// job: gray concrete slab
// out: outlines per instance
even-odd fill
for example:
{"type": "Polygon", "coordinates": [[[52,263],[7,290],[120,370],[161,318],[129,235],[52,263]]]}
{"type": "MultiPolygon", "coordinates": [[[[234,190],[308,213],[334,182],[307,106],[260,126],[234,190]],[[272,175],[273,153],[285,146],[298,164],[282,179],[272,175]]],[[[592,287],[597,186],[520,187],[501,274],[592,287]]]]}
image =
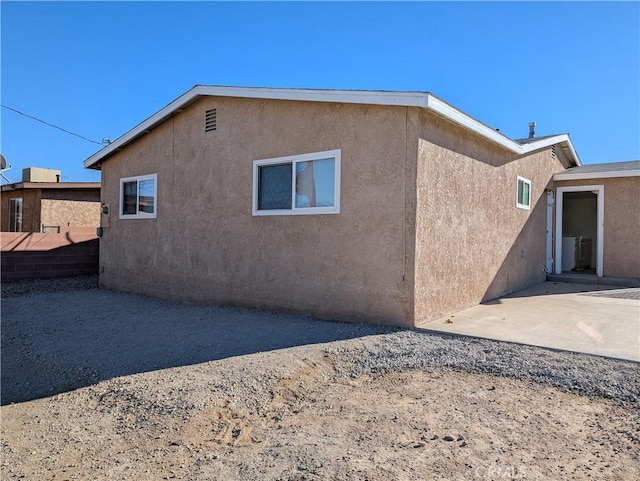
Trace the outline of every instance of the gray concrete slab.
{"type": "Polygon", "coordinates": [[[545,282],[533,287],[418,326],[421,329],[499,340],[636,361],[640,361],[640,288],[619,288],[610,286],[552,282],[545,282]]]}

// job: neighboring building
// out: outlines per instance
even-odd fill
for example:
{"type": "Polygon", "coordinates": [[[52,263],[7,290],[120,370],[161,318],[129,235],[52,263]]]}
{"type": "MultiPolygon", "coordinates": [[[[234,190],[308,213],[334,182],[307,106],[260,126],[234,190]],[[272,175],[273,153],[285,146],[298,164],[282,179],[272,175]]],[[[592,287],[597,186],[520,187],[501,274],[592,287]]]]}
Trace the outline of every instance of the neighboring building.
{"type": "Polygon", "coordinates": [[[60,170],[29,168],[23,170],[23,182],[2,185],[0,199],[1,217],[0,232],[61,232],[73,227],[98,227],[100,222],[100,183],[76,182],[60,182],[60,170]]]}
{"type": "Polygon", "coordinates": [[[553,241],[546,233],[549,224],[548,193],[554,190],[553,176],[581,163],[567,134],[515,141],[428,93],[403,92],[337,91],[196,86],[84,162],[86,167],[102,170],[103,234],[100,251],[100,284],[111,288],[182,300],[293,311],[327,318],[412,326],[545,280],[553,262],[553,241]]]}

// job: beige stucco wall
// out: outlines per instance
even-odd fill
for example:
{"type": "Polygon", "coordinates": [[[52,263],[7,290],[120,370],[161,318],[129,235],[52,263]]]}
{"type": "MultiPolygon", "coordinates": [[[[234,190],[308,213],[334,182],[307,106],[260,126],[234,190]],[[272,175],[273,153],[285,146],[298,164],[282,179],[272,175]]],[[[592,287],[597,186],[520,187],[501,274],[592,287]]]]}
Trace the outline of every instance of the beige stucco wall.
{"type": "Polygon", "coordinates": [[[57,199],[45,199],[43,198],[41,202],[41,223],[47,226],[76,227],[98,227],[100,222],[100,201],[90,201],[71,200],[57,199]]]}
{"type": "Polygon", "coordinates": [[[564,169],[560,152],[554,159],[549,149],[519,158],[426,111],[421,114],[421,125],[418,158],[416,245],[416,323],[425,322],[545,280],[546,237],[546,188],[550,187],[553,174],[564,169]],[[531,210],[516,208],[517,175],[531,180],[531,210]]]}
{"type": "Polygon", "coordinates": [[[411,325],[413,320],[413,263],[415,180],[418,111],[397,107],[204,97],[103,163],[101,200],[111,206],[101,242],[101,283],[108,287],[158,296],[204,302],[289,310],[328,318],[411,325]],[[341,211],[338,215],[252,216],[252,160],[322,151],[334,149],[342,150],[341,211]],[[124,177],[158,173],[158,211],[156,219],[118,219],[119,179],[124,177]],[[217,108],[217,131],[204,133],[205,110],[217,108]]]}
{"type": "Polygon", "coordinates": [[[556,182],[556,187],[575,186],[585,186],[587,191],[589,186],[604,185],[604,217],[603,246],[603,275],[607,277],[619,277],[640,278],[640,177],[625,177],[620,178],[577,180],[556,182]]]}

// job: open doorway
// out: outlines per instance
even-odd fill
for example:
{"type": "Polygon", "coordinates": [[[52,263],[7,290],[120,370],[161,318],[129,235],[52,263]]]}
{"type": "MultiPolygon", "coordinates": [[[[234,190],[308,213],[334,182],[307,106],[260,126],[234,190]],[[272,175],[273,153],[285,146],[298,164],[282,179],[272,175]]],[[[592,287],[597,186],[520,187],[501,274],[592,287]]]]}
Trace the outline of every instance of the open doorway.
{"type": "Polygon", "coordinates": [[[555,257],[555,274],[567,273],[602,276],[603,272],[602,260],[603,240],[604,186],[600,185],[557,187],[555,257]]]}

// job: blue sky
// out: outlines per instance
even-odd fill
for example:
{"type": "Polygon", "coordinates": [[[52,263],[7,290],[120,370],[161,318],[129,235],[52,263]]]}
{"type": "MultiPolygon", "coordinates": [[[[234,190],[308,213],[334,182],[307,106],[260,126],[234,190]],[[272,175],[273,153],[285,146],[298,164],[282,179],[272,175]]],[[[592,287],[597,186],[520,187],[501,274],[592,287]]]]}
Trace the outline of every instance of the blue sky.
{"type": "MultiPolygon", "coordinates": [[[[244,86],[428,91],[513,138],[527,137],[529,121],[537,121],[537,135],[569,132],[584,164],[640,159],[640,3],[636,2],[495,2],[322,3],[152,2],[1,2],[1,103],[94,140],[115,139],[196,84],[244,86]]],[[[101,147],[2,108],[1,150],[14,169],[5,173],[12,181],[20,181],[22,168],[30,166],[61,169],[64,181],[98,181],[100,172],[83,169],[81,162],[101,147]]]]}

